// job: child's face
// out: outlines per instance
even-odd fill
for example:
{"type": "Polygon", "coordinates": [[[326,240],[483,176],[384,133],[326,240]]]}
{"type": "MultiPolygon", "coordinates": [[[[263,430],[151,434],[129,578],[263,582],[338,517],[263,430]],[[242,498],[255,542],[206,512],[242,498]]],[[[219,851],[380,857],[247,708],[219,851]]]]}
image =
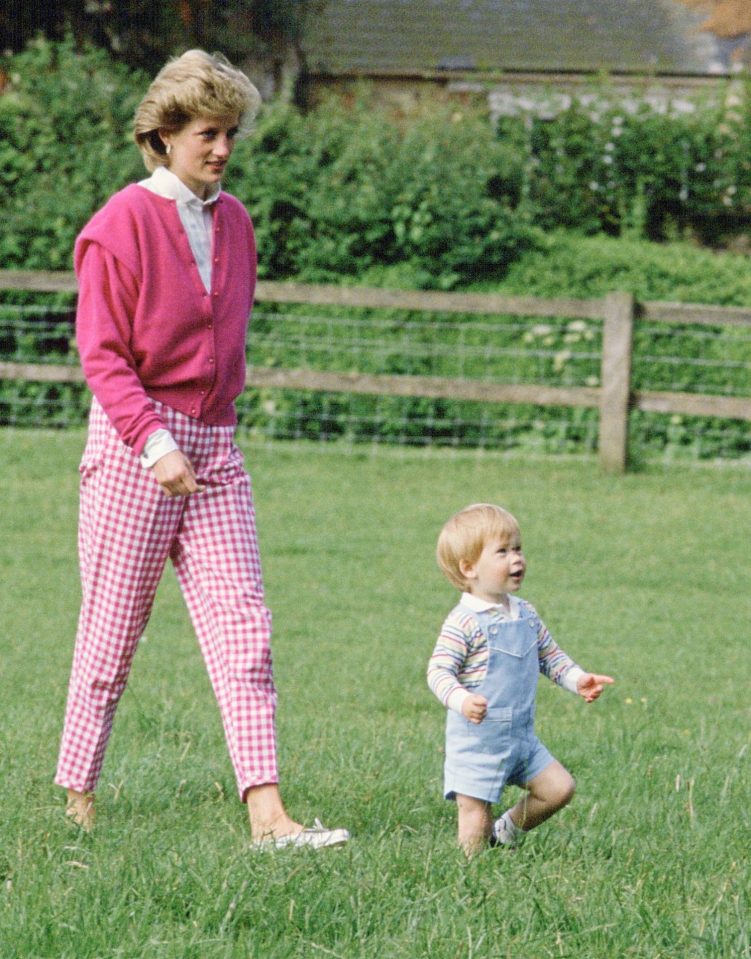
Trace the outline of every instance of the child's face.
{"type": "Polygon", "coordinates": [[[496,534],[488,538],[478,559],[473,563],[462,561],[460,570],[469,583],[469,590],[474,596],[492,603],[501,603],[508,593],[519,591],[526,569],[526,561],[523,555],[519,536],[500,536],[496,534]]]}

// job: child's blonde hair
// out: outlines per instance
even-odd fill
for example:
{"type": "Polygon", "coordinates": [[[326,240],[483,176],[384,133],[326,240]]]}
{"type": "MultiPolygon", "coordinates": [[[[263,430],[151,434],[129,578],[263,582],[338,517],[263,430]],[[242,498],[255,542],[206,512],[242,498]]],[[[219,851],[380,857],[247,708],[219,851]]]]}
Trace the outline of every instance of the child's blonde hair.
{"type": "Polygon", "coordinates": [[[487,540],[496,534],[503,541],[512,539],[519,536],[520,530],[518,522],[511,513],[499,506],[492,504],[481,503],[467,506],[448,520],[444,525],[439,536],[436,553],[438,565],[453,585],[465,591],[470,585],[461,572],[461,562],[475,563],[479,557],[487,540]]]}

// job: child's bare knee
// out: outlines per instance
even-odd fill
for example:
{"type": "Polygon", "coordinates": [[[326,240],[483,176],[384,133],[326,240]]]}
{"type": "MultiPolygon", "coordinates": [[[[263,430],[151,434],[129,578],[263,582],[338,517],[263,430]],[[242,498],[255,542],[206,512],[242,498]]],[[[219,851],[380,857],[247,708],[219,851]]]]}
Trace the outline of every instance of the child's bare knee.
{"type": "Polygon", "coordinates": [[[566,773],[566,776],[561,778],[557,786],[555,801],[558,808],[562,808],[570,802],[574,795],[576,790],[576,781],[570,774],[566,773]]]}
{"type": "Polygon", "coordinates": [[[562,808],[570,802],[574,794],[576,787],[575,779],[561,766],[554,774],[546,778],[544,782],[538,784],[537,797],[548,809],[556,811],[562,808]]]}

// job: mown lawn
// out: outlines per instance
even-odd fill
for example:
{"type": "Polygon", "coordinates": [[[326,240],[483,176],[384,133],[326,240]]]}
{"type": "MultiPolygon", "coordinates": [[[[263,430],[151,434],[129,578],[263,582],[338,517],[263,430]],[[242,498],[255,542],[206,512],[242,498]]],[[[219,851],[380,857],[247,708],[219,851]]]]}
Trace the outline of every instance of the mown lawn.
{"type": "Polygon", "coordinates": [[[3,494],[0,515],[0,696],[0,957],[65,959],[275,959],[329,957],[347,959],[748,958],[749,722],[749,473],[741,468],[649,470],[622,478],[602,477],[593,461],[509,459],[471,454],[346,453],[245,445],[254,480],[269,601],[275,615],[275,653],[284,797],[295,815],[351,828],[351,845],[329,853],[252,854],[209,686],[173,577],[167,575],[119,713],[101,784],[98,828],[82,837],[64,823],[60,791],[51,786],[78,603],[75,545],[77,465],[83,434],[0,431],[3,494]],[[441,798],[442,710],[425,687],[424,670],[439,625],[455,597],[434,566],[434,542],[443,519],[466,503],[485,499],[503,502],[520,518],[530,569],[524,589],[564,648],[586,667],[615,675],[618,683],[590,708],[544,681],[539,694],[539,733],[579,780],[573,804],[531,836],[518,855],[489,852],[468,863],[455,846],[454,809],[441,798]]]}

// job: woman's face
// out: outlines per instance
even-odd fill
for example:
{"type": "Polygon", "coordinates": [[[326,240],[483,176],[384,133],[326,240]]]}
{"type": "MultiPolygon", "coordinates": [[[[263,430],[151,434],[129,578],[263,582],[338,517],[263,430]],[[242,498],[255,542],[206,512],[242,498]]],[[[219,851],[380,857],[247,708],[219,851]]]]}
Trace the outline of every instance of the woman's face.
{"type": "Polygon", "coordinates": [[[162,140],[169,149],[167,167],[194,193],[202,199],[206,199],[208,188],[219,182],[233,150],[240,118],[236,115],[228,117],[199,117],[192,120],[176,133],[162,133],[162,140]]]}

